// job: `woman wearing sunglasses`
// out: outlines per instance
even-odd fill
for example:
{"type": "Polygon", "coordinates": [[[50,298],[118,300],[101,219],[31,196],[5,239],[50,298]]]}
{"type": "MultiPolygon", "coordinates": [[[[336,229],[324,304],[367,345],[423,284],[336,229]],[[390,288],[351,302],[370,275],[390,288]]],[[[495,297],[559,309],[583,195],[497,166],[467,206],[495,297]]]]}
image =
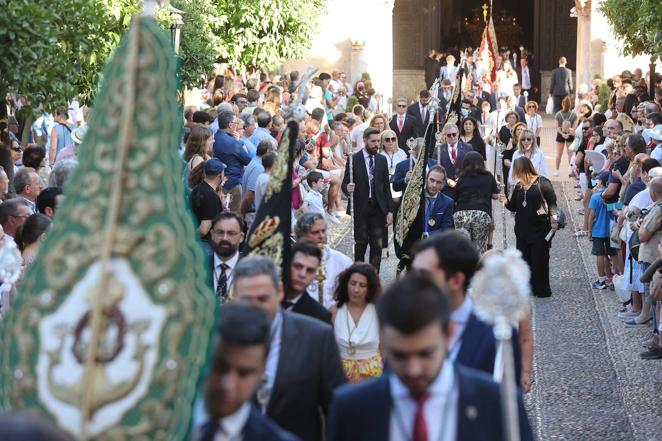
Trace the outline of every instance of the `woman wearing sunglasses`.
{"type": "MultiPolygon", "coordinates": [[[[526,129],[521,134],[517,148],[513,155],[513,164],[519,157],[525,157],[530,160],[538,176],[542,176],[548,179],[548,172],[545,157],[543,151],[538,146],[534,134],[531,130],[526,129]]],[[[518,182],[512,168],[509,171],[508,183],[513,186],[518,182]]]]}
{"type": "Polygon", "coordinates": [[[536,138],[536,143],[539,147],[541,145],[540,140],[540,134],[542,127],[542,119],[538,112],[539,106],[537,102],[531,100],[527,102],[526,109],[526,113],[525,117],[528,129],[532,131],[536,138]]]}
{"type": "MultiPolygon", "coordinates": [[[[392,129],[387,129],[381,132],[381,143],[379,153],[386,158],[388,168],[389,178],[394,175],[396,166],[399,162],[407,160],[407,154],[404,150],[400,149],[398,145],[396,133],[392,129]]],[[[383,230],[383,249],[382,253],[384,258],[388,258],[389,254],[388,247],[388,228],[383,230]]],[[[395,204],[399,204],[400,200],[401,192],[395,192],[391,183],[391,193],[395,204]]]]}

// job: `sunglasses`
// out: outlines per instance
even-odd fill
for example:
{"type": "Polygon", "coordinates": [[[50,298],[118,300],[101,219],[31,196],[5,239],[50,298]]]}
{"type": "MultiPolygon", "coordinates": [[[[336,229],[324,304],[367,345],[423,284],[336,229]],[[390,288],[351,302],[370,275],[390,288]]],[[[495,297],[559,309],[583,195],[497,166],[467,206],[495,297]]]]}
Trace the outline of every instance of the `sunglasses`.
{"type": "Polygon", "coordinates": [[[406,106],[407,105],[398,104],[397,107],[400,108],[405,108],[406,106]]]}
{"type": "Polygon", "coordinates": [[[457,137],[457,133],[448,133],[447,135],[446,133],[446,137],[457,137]]]}
{"type": "Polygon", "coordinates": [[[528,138],[523,138],[520,140],[525,141],[533,141],[533,138],[527,137],[528,138]]]}
{"type": "Polygon", "coordinates": [[[390,138],[384,138],[384,141],[388,142],[392,142],[396,141],[397,138],[393,137],[388,137],[390,138]]]}

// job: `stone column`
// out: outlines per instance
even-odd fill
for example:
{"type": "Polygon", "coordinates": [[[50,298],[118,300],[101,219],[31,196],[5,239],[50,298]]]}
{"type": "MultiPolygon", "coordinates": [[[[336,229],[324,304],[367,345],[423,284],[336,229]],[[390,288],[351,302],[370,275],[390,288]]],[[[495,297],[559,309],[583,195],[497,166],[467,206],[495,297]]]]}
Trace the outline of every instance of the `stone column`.
{"type": "Polygon", "coordinates": [[[577,45],[576,70],[575,91],[577,91],[580,84],[585,84],[590,87],[592,79],[591,72],[591,17],[591,0],[582,1],[575,0],[575,8],[577,12],[577,45]]]}

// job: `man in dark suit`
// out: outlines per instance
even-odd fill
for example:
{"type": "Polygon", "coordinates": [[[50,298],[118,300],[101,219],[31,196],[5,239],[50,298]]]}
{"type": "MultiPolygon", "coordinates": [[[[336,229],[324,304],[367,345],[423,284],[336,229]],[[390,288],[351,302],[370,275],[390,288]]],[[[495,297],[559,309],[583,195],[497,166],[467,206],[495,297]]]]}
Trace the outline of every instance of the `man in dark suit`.
{"type": "Polygon", "coordinates": [[[452,97],[452,86],[450,80],[446,79],[441,81],[440,86],[438,92],[439,104],[439,108],[440,116],[439,114],[440,121],[444,121],[446,116],[450,101],[452,97]]]}
{"type": "Polygon", "coordinates": [[[407,140],[413,137],[416,138],[416,133],[413,120],[411,116],[407,115],[406,111],[407,109],[407,101],[403,98],[398,98],[395,106],[396,110],[396,114],[391,119],[389,123],[389,128],[396,133],[399,148],[400,148],[409,154],[409,148],[407,145],[407,140]]]}
{"type": "Polygon", "coordinates": [[[518,83],[517,83],[513,85],[513,90],[515,101],[516,106],[523,109],[525,108],[527,99],[522,93],[522,89],[520,84],[518,83]]]}
{"type": "Polygon", "coordinates": [[[442,166],[436,165],[430,168],[426,178],[426,208],[424,218],[424,234],[427,236],[454,228],[453,214],[454,208],[454,200],[441,192],[442,188],[446,185],[446,173],[442,166]]]}
{"type": "Polygon", "coordinates": [[[331,313],[308,294],[307,287],[311,285],[315,279],[318,273],[322,258],[322,250],[313,242],[306,240],[300,240],[295,244],[291,250],[290,277],[290,286],[285,299],[282,303],[282,308],[287,311],[291,311],[317,319],[331,325],[331,313]]]}
{"type": "Polygon", "coordinates": [[[423,137],[429,121],[433,115],[430,115],[427,106],[431,98],[429,90],[422,90],[419,94],[419,100],[411,105],[407,108],[407,115],[411,117],[414,128],[415,137],[423,137]]]}
{"type": "Polygon", "coordinates": [[[425,77],[426,87],[429,89],[436,78],[439,71],[437,62],[435,57],[436,53],[435,49],[430,49],[428,55],[424,61],[425,77]]]}
{"type": "MultiPolygon", "coordinates": [[[[347,160],[342,187],[343,192],[348,196],[352,194],[354,206],[354,233],[355,237],[354,254],[355,261],[364,261],[367,248],[370,244],[369,261],[379,273],[382,253],[382,239],[384,231],[393,221],[393,211],[388,169],[386,158],[382,155],[377,155],[380,143],[380,135],[378,130],[374,128],[368,128],[363,132],[364,148],[352,156],[353,167],[351,171],[347,160]],[[354,182],[350,184],[350,172],[354,182]]],[[[348,214],[352,213],[348,204],[348,214]]]]}
{"type": "Polygon", "coordinates": [[[241,439],[245,441],[279,440],[290,441],[300,439],[283,430],[267,417],[262,415],[253,405],[251,401],[261,381],[265,368],[270,340],[270,325],[266,314],[258,308],[250,305],[232,304],[224,307],[222,320],[220,322],[218,340],[212,356],[211,369],[204,383],[204,396],[206,419],[198,430],[194,439],[201,441],[214,441],[219,433],[229,439],[241,439]]]}
{"type": "Polygon", "coordinates": [[[568,68],[566,66],[567,61],[565,57],[560,57],[559,62],[559,67],[553,70],[552,73],[549,93],[553,97],[554,105],[554,113],[560,110],[562,101],[565,97],[574,93],[573,81],[572,76],[572,71],[568,68]]]}
{"type": "Polygon", "coordinates": [[[459,176],[462,165],[463,158],[466,153],[473,150],[471,145],[463,143],[459,139],[459,130],[456,124],[452,123],[447,123],[444,127],[443,133],[445,133],[447,142],[435,148],[433,158],[437,160],[439,164],[443,166],[447,173],[447,178],[455,181],[459,176]]]}
{"type": "Polygon", "coordinates": [[[251,303],[265,311],[271,322],[271,337],[264,378],[258,390],[256,399],[264,413],[276,422],[279,426],[306,441],[322,440],[322,418],[327,415],[333,391],[338,386],[346,382],[333,330],[330,326],[318,320],[295,313],[282,310],[280,306],[284,294],[279,272],[272,260],[263,256],[250,256],[242,259],[236,267],[233,287],[235,301],[251,303]]]}
{"type": "Polygon", "coordinates": [[[245,223],[242,217],[235,213],[230,211],[223,211],[215,216],[211,224],[209,244],[214,252],[209,257],[209,273],[208,283],[221,302],[227,301],[229,296],[233,275],[234,269],[239,259],[239,249],[244,240],[245,228],[245,223]]]}
{"type": "MultiPolygon", "coordinates": [[[[468,238],[459,232],[448,231],[432,236],[419,244],[412,264],[413,268],[430,274],[438,286],[450,294],[452,312],[451,319],[455,327],[455,332],[450,342],[449,357],[459,364],[479,370],[491,375],[493,374],[496,354],[496,343],[492,327],[477,318],[473,311],[473,304],[470,297],[465,294],[479,261],[479,254],[468,238]]],[[[517,379],[529,381],[531,368],[526,366],[523,374],[517,334],[513,337],[514,355],[517,379]]]]}
{"type": "MultiPolygon", "coordinates": [[[[338,389],[334,395],[328,423],[327,441],[365,441],[394,439],[429,440],[446,439],[480,441],[500,441],[505,439],[499,387],[488,375],[457,364],[447,357],[453,333],[449,318],[448,296],[428,278],[408,275],[390,287],[377,306],[383,348],[389,372],[378,378],[338,389]]],[[[533,437],[521,396],[517,396],[521,440],[530,441],[533,437]]]]}

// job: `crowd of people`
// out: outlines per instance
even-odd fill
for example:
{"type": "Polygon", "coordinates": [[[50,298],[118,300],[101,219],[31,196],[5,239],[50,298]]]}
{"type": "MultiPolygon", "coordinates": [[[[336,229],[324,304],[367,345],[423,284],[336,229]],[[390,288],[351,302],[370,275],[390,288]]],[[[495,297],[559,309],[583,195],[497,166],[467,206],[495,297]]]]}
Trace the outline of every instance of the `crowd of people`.
{"type": "MultiPolygon", "coordinates": [[[[508,57],[502,60],[495,83],[470,58],[457,123],[443,124],[457,80],[457,60],[450,54],[438,68],[440,113],[429,112],[430,90],[422,90],[415,102],[397,97],[389,114],[366,76],[351,86],[345,72],[319,73],[311,82],[294,154],[292,184],[293,239],[286,286],[277,267],[269,257],[242,257],[240,251],[264,196],[286,126],[285,109],[297,92],[299,73],[247,79],[218,75],[200,95],[200,102],[184,109],[183,175],[199,238],[208,254],[208,285],[224,307],[210,371],[196,409],[196,439],[298,439],[311,440],[390,439],[499,439],[503,432],[498,385],[500,356],[492,327],[475,315],[470,287],[473,276],[493,247],[495,199],[514,213],[516,244],[531,271],[531,291],[535,297],[551,297],[549,259],[552,238],[563,223],[541,145],[542,120],[538,103],[528,98],[532,84],[525,55],[516,73],[508,57]],[[411,272],[389,287],[381,287],[380,268],[397,228],[402,195],[412,177],[427,128],[431,127],[441,136],[426,163],[423,239],[411,250],[411,272]],[[327,228],[351,217],[353,225],[353,256],[349,257],[328,245],[327,228]]],[[[652,332],[642,359],[662,359],[661,292],[641,279],[662,255],[662,142],[661,89],[651,98],[636,76],[624,73],[611,81],[611,94],[605,110],[596,105],[600,90],[589,90],[574,103],[571,77],[562,56],[548,95],[556,112],[556,177],[565,152],[583,204],[584,225],[574,233],[591,239],[599,277],[593,284],[594,289],[617,289],[622,296],[625,326],[650,327],[652,332]]],[[[24,267],[31,265],[60,203],[67,178],[76,167],[78,151],[87,130],[82,110],[75,107],[57,109],[53,119],[45,113],[34,119],[22,117],[11,96],[5,99],[12,118],[13,169],[0,171],[0,246],[19,249],[24,267]]],[[[513,327],[515,377],[520,391],[527,394],[532,386],[533,343],[529,314],[513,327]]],[[[519,415],[521,439],[533,439],[520,394],[519,415]]],[[[2,292],[3,311],[10,309],[12,293],[2,292]]]]}

